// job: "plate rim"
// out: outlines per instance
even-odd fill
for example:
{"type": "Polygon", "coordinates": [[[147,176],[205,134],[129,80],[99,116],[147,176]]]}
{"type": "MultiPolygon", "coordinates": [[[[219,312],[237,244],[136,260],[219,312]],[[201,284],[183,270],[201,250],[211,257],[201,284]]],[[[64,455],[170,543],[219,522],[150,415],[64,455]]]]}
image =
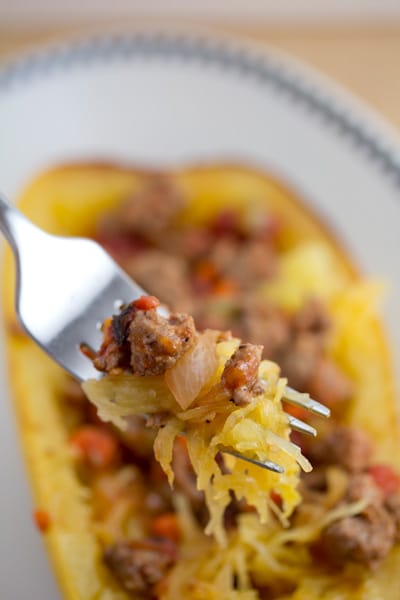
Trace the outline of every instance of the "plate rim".
{"type": "Polygon", "coordinates": [[[362,154],[396,189],[400,189],[400,133],[386,119],[365,102],[333,79],[297,58],[265,43],[216,29],[190,25],[163,25],[144,23],[137,23],[134,27],[99,29],[66,34],[47,42],[35,44],[0,61],[0,95],[42,77],[84,65],[100,64],[116,58],[128,61],[135,56],[145,58],[156,56],[165,60],[177,59],[217,66],[223,71],[230,70],[268,86],[278,93],[285,94],[287,100],[300,105],[312,116],[319,118],[321,127],[334,129],[334,135],[351,143],[354,150],[362,154]]]}

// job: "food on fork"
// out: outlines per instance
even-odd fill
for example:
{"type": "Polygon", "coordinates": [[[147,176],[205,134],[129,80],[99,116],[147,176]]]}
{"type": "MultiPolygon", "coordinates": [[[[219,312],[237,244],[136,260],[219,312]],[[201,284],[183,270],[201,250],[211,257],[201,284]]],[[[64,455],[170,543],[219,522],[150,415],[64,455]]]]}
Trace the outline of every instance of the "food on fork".
{"type": "Polygon", "coordinates": [[[306,471],[312,470],[309,461],[302,456],[300,448],[290,441],[290,423],[282,405],[287,382],[279,377],[279,367],[274,363],[261,359],[263,346],[242,343],[228,332],[207,329],[197,333],[192,317],[181,313],[164,316],[158,313],[159,300],[152,296],[143,296],[123,308],[122,312],[105,321],[103,328],[104,339],[100,349],[93,357],[94,366],[108,375],[104,378],[87,380],[82,386],[89,400],[96,406],[99,418],[127,431],[131,417],[144,417],[146,426],[159,430],[154,441],[155,455],[172,485],[174,480],[173,464],[174,442],[182,435],[196,477],[197,489],[204,494],[209,516],[206,532],[215,536],[219,543],[227,543],[223,520],[233,494],[237,501],[247,503],[257,510],[261,522],[267,522],[271,506],[284,523],[301,499],[296,491],[299,481],[299,465],[306,471]],[[237,454],[262,464],[273,464],[283,472],[271,472],[236,456],[237,454]],[[272,498],[278,495],[281,499],[278,505],[272,498]]]}
{"type": "MultiPolygon", "coordinates": [[[[128,414],[133,408],[129,399],[126,418],[117,407],[113,416],[127,421],[125,429],[103,422],[76,382],[68,378],[20,332],[14,321],[11,293],[6,299],[6,317],[12,382],[25,450],[35,488],[36,520],[47,543],[65,596],[72,599],[125,598],[264,600],[396,599],[400,560],[399,435],[387,343],[376,315],[380,286],[358,276],[345,253],[335,242],[327,229],[298,202],[294,194],[269,176],[244,167],[218,165],[158,174],[104,165],[73,165],[52,170],[32,183],[22,198],[21,208],[35,223],[56,234],[94,236],[147,291],[163,300],[175,312],[193,314],[196,332],[185,318],[176,325],[189,333],[188,348],[178,340],[167,361],[148,361],[145,353],[116,356],[104,346],[96,360],[99,367],[116,371],[103,379],[164,380],[161,387],[178,405],[191,396],[186,389],[202,380],[184,382],[184,395],[180,393],[181,378],[169,375],[190,352],[198,338],[215,345],[221,386],[228,387],[234,402],[228,402],[231,415],[247,411],[264,396],[242,391],[235,367],[242,359],[257,364],[260,346],[278,385],[283,376],[290,386],[329,406],[333,416],[326,420],[285,402],[284,410],[319,430],[317,439],[291,431],[290,437],[314,467],[312,472],[297,474],[301,481],[289,498],[275,489],[264,497],[270,513],[263,524],[253,505],[232,494],[223,516],[223,539],[203,532],[211,519],[203,489],[199,489],[189,455],[191,439],[179,430],[172,453],[173,490],[153,454],[154,439],[166,429],[146,427],[146,418],[128,414]],[[118,360],[133,363],[144,375],[119,372],[118,360]],[[232,339],[211,338],[207,330],[232,331],[232,339]],[[238,350],[238,338],[253,345],[238,350]]],[[[210,468],[232,477],[250,465],[221,452],[210,468]]],[[[149,300],[142,300],[133,312],[141,328],[150,326],[144,317],[149,300]]],[[[283,475],[251,467],[247,470],[254,478],[267,476],[280,482],[283,475]]],[[[121,340],[130,308],[114,324],[114,332],[121,340]]],[[[193,404],[181,407],[181,416],[195,410],[197,388],[193,386],[193,404]]],[[[6,288],[12,290],[10,266],[6,263],[6,288]]],[[[218,414],[200,427],[215,427],[218,414]]],[[[250,387],[256,393],[258,382],[249,378],[250,387]]],[[[103,328],[106,337],[112,327],[110,322],[103,328]]],[[[165,415],[157,414],[158,427],[165,415]]]]}

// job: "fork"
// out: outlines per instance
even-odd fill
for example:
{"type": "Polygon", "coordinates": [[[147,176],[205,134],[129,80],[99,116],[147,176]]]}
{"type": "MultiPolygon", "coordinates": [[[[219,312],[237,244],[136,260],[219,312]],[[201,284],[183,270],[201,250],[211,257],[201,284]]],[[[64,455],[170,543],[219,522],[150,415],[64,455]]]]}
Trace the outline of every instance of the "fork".
{"type": "MultiPolygon", "coordinates": [[[[24,330],[45,352],[77,380],[82,381],[103,376],[81,350],[83,345],[92,348],[98,348],[102,340],[100,328],[102,322],[111,314],[119,311],[122,306],[147,293],[123,271],[98,243],[92,240],[83,238],[55,236],[44,231],[28,220],[22,213],[12,206],[0,195],[0,229],[12,248],[16,265],[16,283],[15,306],[17,316],[24,330]]],[[[288,403],[303,407],[318,415],[328,417],[331,411],[326,407],[308,396],[286,386],[283,399],[288,403]]],[[[284,470],[282,466],[272,461],[262,462],[225,447],[223,452],[280,474],[284,470]]],[[[288,414],[288,422],[291,428],[305,434],[315,436],[317,432],[312,426],[288,414]]],[[[163,306],[159,310],[165,317],[169,313],[163,306]]]]}

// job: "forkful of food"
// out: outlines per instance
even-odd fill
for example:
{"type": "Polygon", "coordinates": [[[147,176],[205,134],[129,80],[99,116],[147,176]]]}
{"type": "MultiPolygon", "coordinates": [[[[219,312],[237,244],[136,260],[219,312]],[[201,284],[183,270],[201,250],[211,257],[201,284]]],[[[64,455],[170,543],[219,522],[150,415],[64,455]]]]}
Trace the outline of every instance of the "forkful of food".
{"type": "Polygon", "coordinates": [[[208,496],[227,496],[230,489],[240,486],[240,475],[254,480],[250,498],[256,505],[259,494],[268,492],[278,483],[282,487],[291,485],[290,478],[297,476],[299,467],[310,471],[310,464],[290,438],[291,430],[314,436],[317,432],[311,425],[285,412],[284,405],[292,404],[324,417],[329,417],[329,408],[287,386],[285,380],[280,378],[278,365],[261,359],[262,346],[244,343],[227,332],[212,330],[198,331],[191,316],[184,314],[171,314],[154,296],[150,296],[131,279],[96,242],[88,239],[59,237],[42,231],[0,197],[0,228],[12,247],[17,270],[16,311],[21,325],[36,343],[75,378],[82,382],[84,391],[97,408],[101,418],[123,428],[129,415],[144,415],[149,426],[159,429],[155,444],[156,456],[172,481],[172,448],[175,437],[184,436],[193,465],[203,488],[211,485],[208,496]],[[221,466],[220,453],[230,459],[221,466]],[[260,470],[269,472],[261,482],[260,470]]]}

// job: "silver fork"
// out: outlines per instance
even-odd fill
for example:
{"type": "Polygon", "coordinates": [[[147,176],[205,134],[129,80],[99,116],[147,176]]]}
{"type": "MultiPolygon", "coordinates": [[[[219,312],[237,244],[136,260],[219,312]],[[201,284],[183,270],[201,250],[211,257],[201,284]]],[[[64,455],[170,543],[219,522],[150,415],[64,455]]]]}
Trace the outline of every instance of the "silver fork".
{"type": "MultiPolygon", "coordinates": [[[[34,225],[20,212],[0,196],[0,229],[10,244],[14,254],[17,274],[15,304],[17,316],[26,333],[49,355],[77,380],[82,381],[103,376],[81,351],[83,344],[95,349],[100,346],[102,339],[99,325],[109,316],[119,310],[121,306],[147,293],[129,277],[102,248],[99,244],[89,239],[51,235],[34,225]]],[[[327,417],[330,413],[328,408],[312,399],[306,394],[301,394],[287,386],[284,399],[289,403],[303,407],[318,415],[327,417]]],[[[224,452],[272,471],[283,472],[282,466],[272,461],[261,462],[226,448],[224,452]]],[[[314,427],[290,415],[286,415],[291,428],[314,437],[317,433],[314,427]]],[[[168,314],[164,308],[164,316],[168,314]]]]}

